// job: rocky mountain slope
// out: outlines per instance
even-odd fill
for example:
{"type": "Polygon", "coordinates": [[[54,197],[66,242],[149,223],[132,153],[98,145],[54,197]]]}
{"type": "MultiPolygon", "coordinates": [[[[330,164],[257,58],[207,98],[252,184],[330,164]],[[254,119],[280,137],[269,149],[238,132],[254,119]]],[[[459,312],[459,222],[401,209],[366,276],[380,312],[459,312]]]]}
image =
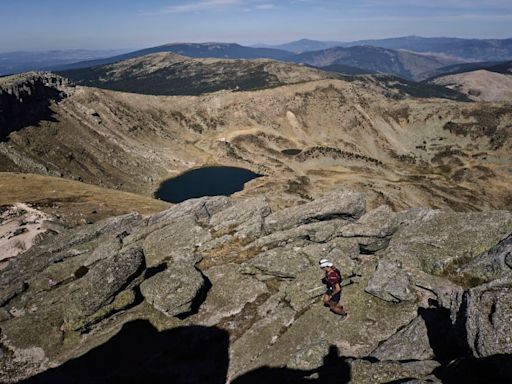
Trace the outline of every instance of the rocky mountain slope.
{"type": "Polygon", "coordinates": [[[172,53],[156,53],[145,56],[103,66],[60,72],[61,75],[67,77],[77,84],[121,91],[157,95],[194,95],[221,90],[250,90],[277,86],[287,84],[338,77],[334,74],[320,71],[312,68],[263,59],[255,60],[194,59],[172,53]]]}
{"type": "Polygon", "coordinates": [[[62,89],[68,85],[68,80],[56,75],[49,73],[28,72],[24,74],[15,76],[0,77],[0,141],[4,141],[10,133],[28,125],[36,124],[42,120],[50,120],[52,113],[48,105],[53,101],[59,101],[67,95],[62,89]]]}
{"type": "Polygon", "coordinates": [[[405,51],[397,51],[388,49],[369,46],[358,46],[346,48],[337,47],[319,51],[302,53],[294,57],[294,61],[308,64],[319,67],[323,67],[335,64],[340,64],[363,69],[375,72],[391,74],[407,79],[414,80],[422,80],[427,77],[425,74],[454,63],[459,63],[461,59],[456,59],[448,57],[430,54],[424,54],[405,51]]]}
{"type": "Polygon", "coordinates": [[[432,53],[439,53],[454,57],[462,58],[473,61],[491,61],[510,60],[512,57],[512,39],[469,39],[446,37],[436,37],[428,38],[417,36],[408,36],[395,38],[357,41],[347,45],[368,45],[390,49],[401,50],[408,50],[417,52],[432,53]]]}
{"type": "Polygon", "coordinates": [[[235,59],[259,59],[263,58],[288,61],[294,55],[289,52],[277,49],[267,48],[254,48],[232,43],[221,43],[212,42],[208,43],[179,43],[167,44],[155,47],[152,47],[108,58],[95,60],[84,61],[53,68],[53,70],[67,70],[97,66],[110,64],[151,54],[158,53],[172,52],[179,55],[197,58],[212,58],[235,59]]]}
{"type": "Polygon", "coordinates": [[[44,100],[53,115],[52,121],[42,120],[10,134],[0,146],[0,170],[37,173],[74,179],[97,185],[151,196],[163,180],[195,167],[207,165],[223,165],[244,167],[264,176],[250,182],[239,196],[251,196],[267,193],[275,206],[284,206],[299,201],[307,201],[326,191],[344,186],[367,192],[372,206],[386,202],[398,209],[416,206],[441,207],[458,210],[475,210],[510,207],[510,131],[512,116],[510,105],[505,103],[486,104],[458,102],[444,99],[410,97],[409,91],[421,92],[395,79],[368,76],[341,80],[320,80],[250,92],[225,92],[183,97],[146,96],[82,87],[56,87],[58,92],[65,92],[69,96],[58,102],[44,100]]]}
{"type": "Polygon", "coordinates": [[[307,203],[280,210],[273,209],[265,197],[237,200],[224,197],[193,199],[151,216],[129,214],[73,229],[40,243],[11,261],[0,273],[0,379],[4,382],[42,383],[47,382],[160,382],[189,383],[324,382],[335,378],[342,383],[491,383],[512,381],[510,326],[512,311],[512,214],[508,211],[491,211],[483,213],[457,213],[418,208],[394,213],[387,205],[367,211],[364,195],[342,189],[307,203]],[[322,271],[318,267],[318,259],[326,257],[334,261],[344,274],[343,302],[351,316],[343,322],[320,303],[322,271]]]}
{"type": "Polygon", "coordinates": [[[497,61],[504,60],[510,60],[512,57],[512,39],[469,39],[446,37],[436,37],[428,38],[417,36],[404,36],[395,38],[363,40],[348,42],[319,41],[304,39],[284,44],[273,46],[265,46],[268,48],[282,49],[298,53],[338,47],[370,46],[396,50],[406,50],[421,53],[436,53],[473,61],[493,60],[497,61]]]}
{"type": "Polygon", "coordinates": [[[56,71],[66,71],[108,65],[157,53],[167,53],[171,52],[179,55],[197,58],[244,59],[259,59],[263,58],[298,63],[303,63],[318,67],[336,64],[359,68],[360,70],[391,74],[410,80],[423,80],[440,68],[453,64],[462,63],[468,60],[441,54],[422,52],[418,53],[401,50],[395,50],[371,46],[371,45],[347,47],[346,48],[338,47],[306,52],[298,54],[278,49],[245,47],[237,44],[215,43],[203,43],[199,44],[169,44],[133,52],[105,59],[81,62],[52,69],[56,71]]]}
{"type": "Polygon", "coordinates": [[[432,83],[445,86],[465,94],[473,100],[478,101],[512,101],[512,73],[509,75],[483,70],[474,71],[458,74],[443,76],[435,78],[432,83]]]}

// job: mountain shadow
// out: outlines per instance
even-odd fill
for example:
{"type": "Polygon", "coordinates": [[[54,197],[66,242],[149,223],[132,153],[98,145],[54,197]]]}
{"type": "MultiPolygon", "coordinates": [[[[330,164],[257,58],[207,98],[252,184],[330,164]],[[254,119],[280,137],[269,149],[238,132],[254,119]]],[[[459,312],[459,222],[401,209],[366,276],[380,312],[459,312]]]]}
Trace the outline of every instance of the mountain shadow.
{"type": "Polygon", "coordinates": [[[467,338],[463,322],[459,318],[454,325],[450,318],[450,311],[445,309],[432,307],[427,309],[421,307],[418,312],[425,322],[430,345],[437,359],[442,365],[434,371],[434,375],[445,384],[456,384],[460,383],[471,384],[503,384],[512,382],[512,354],[496,355],[483,358],[477,358],[473,356],[469,347],[466,342],[467,338]]]}
{"type": "Polygon", "coordinates": [[[137,320],[124,325],[120,332],[104,343],[80,357],[23,381],[27,384],[46,383],[88,384],[113,383],[190,384],[194,383],[213,384],[225,384],[229,360],[228,350],[230,337],[226,331],[214,327],[192,326],[176,328],[159,333],[148,321],[137,320]]]}
{"type": "MultiPolygon", "coordinates": [[[[124,325],[120,332],[103,344],[75,359],[69,361],[60,366],[36,375],[21,382],[25,384],[40,384],[44,383],[61,384],[133,384],[137,383],[166,384],[222,384],[226,383],[229,361],[229,333],[216,327],[192,326],[179,327],[159,333],[147,320],[136,320],[124,325]]],[[[328,354],[324,357],[322,367],[310,370],[297,370],[285,368],[262,367],[236,378],[232,384],[262,383],[266,384],[277,383],[348,383],[350,379],[350,367],[339,354],[336,346],[331,346],[328,354]]]]}
{"type": "Polygon", "coordinates": [[[237,378],[230,383],[235,384],[257,384],[261,383],[268,384],[299,384],[303,383],[318,384],[328,384],[332,383],[343,384],[349,383],[351,378],[351,369],[349,364],[345,361],[345,357],[340,357],[338,349],[335,345],[330,345],[328,354],[323,359],[323,365],[317,369],[305,370],[291,369],[284,367],[261,367],[247,373],[237,378]]]}

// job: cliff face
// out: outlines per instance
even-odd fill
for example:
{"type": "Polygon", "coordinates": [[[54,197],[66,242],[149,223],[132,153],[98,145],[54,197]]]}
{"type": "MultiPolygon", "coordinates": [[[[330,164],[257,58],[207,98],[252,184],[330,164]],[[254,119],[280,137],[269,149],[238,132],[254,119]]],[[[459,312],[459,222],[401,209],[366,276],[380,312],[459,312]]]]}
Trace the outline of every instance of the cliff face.
{"type": "Polygon", "coordinates": [[[16,131],[26,126],[38,124],[42,120],[53,121],[50,105],[52,101],[59,101],[67,96],[65,90],[69,84],[68,80],[64,78],[50,73],[40,72],[30,72],[20,75],[0,78],[0,141],[4,141],[11,132],[16,131]]]}

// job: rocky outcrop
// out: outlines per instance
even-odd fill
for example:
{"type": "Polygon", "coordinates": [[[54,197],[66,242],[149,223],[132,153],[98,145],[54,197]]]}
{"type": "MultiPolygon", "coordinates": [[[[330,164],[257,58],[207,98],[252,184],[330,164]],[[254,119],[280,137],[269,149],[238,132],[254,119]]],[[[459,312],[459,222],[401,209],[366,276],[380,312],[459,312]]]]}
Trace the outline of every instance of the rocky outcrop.
{"type": "Polygon", "coordinates": [[[66,90],[70,84],[68,80],[62,77],[50,73],[40,72],[30,72],[24,74],[0,78],[0,141],[5,140],[10,133],[30,125],[36,125],[39,121],[52,119],[52,112],[50,108],[51,101],[57,102],[66,96],[66,90]]]}
{"type": "Polygon", "coordinates": [[[496,355],[501,355],[512,354],[512,337],[510,333],[510,326],[512,322],[512,280],[506,279],[502,279],[470,289],[465,295],[462,315],[464,316],[468,344],[472,351],[475,357],[486,357],[496,355]]]}
{"type": "MultiPolygon", "coordinates": [[[[438,382],[468,372],[467,366],[505,382],[511,378],[507,369],[494,369],[510,361],[511,286],[507,266],[512,223],[511,213],[503,211],[467,214],[419,209],[398,212],[382,207],[366,212],[364,195],[341,190],[302,205],[274,211],[264,197],[238,201],[227,197],[211,197],[186,201],[163,212],[147,216],[131,214],[72,229],[41,242],[15,258],[0,273],[0,369],[2,382],[14,382],[38,374],[43,378],[76,376],[83,367],[105,360],[105,354],[124,356],[124,350],[137,350],[130,340],[146,340],[152,344],[136,362],[118,364],[136,377],[144,372],[146,380],[169,381],[171,372],[195,371],[195,356],[213,355],[222,359],[202,382],[293,382],[321,380],[335,376],[342,382],[362,383],[409,382],[438,382]],[[330,258],[343,272],[342,304],[351,316],[343,322],[320,302],[325,288],[317,260],[330,258]],[[371,251],[363,245],[376,243],[380,239],[386,241],[371,251]],[[166,364],[166,377],[158,376],[159,364],[166,364]],[[169,357],[177,350],[188,351],[170,362],[169,357]],[[219,335],[229,335],[229,341],[215,338],[219,335]],[[468,278],[481,275],[482,281],[468,278]]],[[[105,375],[115,377],[118,373],[107,369],[105,375]]]]}

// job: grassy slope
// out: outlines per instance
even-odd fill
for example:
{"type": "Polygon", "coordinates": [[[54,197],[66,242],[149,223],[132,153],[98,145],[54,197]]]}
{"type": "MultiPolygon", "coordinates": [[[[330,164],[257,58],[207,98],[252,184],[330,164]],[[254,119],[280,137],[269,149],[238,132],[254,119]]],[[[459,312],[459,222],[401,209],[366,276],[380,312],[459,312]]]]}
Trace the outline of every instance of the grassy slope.
{"type": "Polygon", "coordinates": [[[112,216],[133,212],[138,212],[142,214],[154,213],[169,208],[171,204],[158,200],[130,193],[107,189],[79,182],[58,178],[33,174],[2,172],[0,176],[0,205],[9,205],[19,202],[29,203],[47,213],[60,215],[63,220],[73,224],[82,224],[86,222],[94,222],[112,216]]]}

